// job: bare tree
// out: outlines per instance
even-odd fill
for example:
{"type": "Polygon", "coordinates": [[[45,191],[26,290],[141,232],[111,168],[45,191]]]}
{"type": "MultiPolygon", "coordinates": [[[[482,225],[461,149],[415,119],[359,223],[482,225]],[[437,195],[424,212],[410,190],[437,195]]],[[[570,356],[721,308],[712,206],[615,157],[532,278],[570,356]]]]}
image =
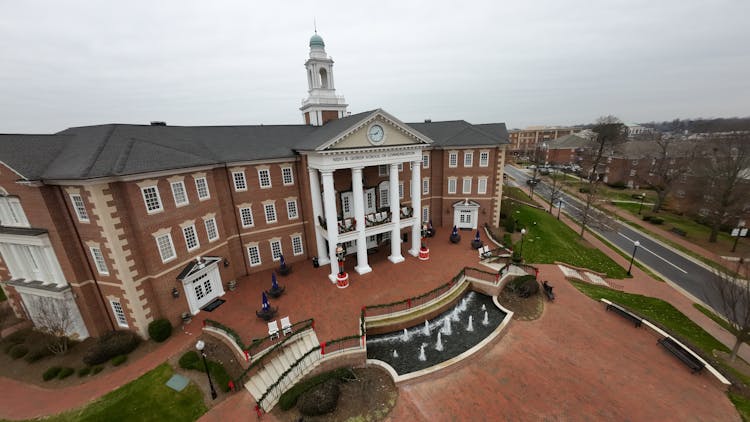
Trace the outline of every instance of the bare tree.
{"type": "Polygon", "coordinates": [[[733,133],[729,135],[717,136],[709,140],[702,148],[702,156],[700,160],[696,160],[696,174],[703,183],[703,203],[704,215],[711,229],[709,237],[709,242],[716,242],[718,234],[722,225],[735,223],[748,213],[744,208],[748,193],[747,185],[750,180],[750,133],[733,133]]]}
{"type": "Polygon", "coordinates": [[[40,330],[47,333],[52,337],[47,346],[52,353],[56,354],[63,354],[67,352],[69,344],[69,333],[74,324],[74,316],[64,301],[58,300],[48,297],[37,297],[34,301],[34,307],[35,315],[34,320],[40,330]]]}
{"type": "Polygon", "coordinates": [[[619,143],[626,139],[627,130],[624,124],[616,117],[609,115],[598,119],[592,130],[595,134],[593,147],[584,152],[583,168],[582,172],[588,182],[585,191],[585,203],[581,219],[581,229],[580,236],[583,237],[586,228],[592,218],[591,210],[595,201],[598,196],[598,190],[602,182],[604,174],[603,172],[604,156],[606,151],[610,150],[619,143]]]}
{"type": "Polygon", "coordinates": [[[655,191],[656,197],[652,210],[655,213],[660,211],[676,182],[681,179],[684,175],[690,172],[691,166],[694,156],[694,144],[689,141],[679,141],[675,138],[658,133],[652,135],[652,140],[656,146],[656,155],[653,159],[649,171],[649,177],[642,179],[648,187],[655,191]]]}
{"type": "Polygon", "coordinates": [[[718,295],[722,309],[731,327],[731,332],[735,337],[735,342],[731,352],[730,360],[734,362],[740,347],[745,342],[750,340],[750,280],[739,276],[742,269],[740,266],[744,266],[744,273],[747,274],[750,267],[749,262],[740,260],[738,265],[736,274],[730,272],[726,270],[718,271],[712,281],[710,285],[718,295]]]}
{"type": "Polygon", "coordinates": [[[558,169],[553,169],[549,175],[549,182],[547,185],[550,189],[550,200],[549,213],[553,213],[553,208],[555,204],[560,205],[558,202],[562,200],[562,192],[563,184],[567,176],[563,173],[557,170],[558,169]]]}

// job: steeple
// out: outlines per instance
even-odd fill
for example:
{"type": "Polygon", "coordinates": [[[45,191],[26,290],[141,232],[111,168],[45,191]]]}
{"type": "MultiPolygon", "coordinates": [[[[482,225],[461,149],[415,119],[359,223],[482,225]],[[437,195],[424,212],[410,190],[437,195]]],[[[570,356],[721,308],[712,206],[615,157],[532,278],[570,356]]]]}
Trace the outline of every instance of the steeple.
{"type": "Polygon", "coordinates": [[[303,100],[301,110],[306,124],[320,126],[331,120],[344,117],[346,113],[347,105],[343,96],[336,96],[333,75],[333,60],[326,55],[324,39],[316,31],[309,41],[309,57],[305,64],[308,82],[308,97],[303,100]]]}

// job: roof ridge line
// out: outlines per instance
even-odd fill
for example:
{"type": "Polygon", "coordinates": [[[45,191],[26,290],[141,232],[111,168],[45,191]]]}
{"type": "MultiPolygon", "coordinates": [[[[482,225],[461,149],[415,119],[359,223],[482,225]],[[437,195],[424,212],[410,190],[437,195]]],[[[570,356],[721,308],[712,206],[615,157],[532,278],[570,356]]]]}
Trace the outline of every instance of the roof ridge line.
{"type": "Polygon", "coordinates": [[[117,126],[111,123],[109,130],[104,139],[101,143],[97,148],[96,152],[84,170],[83,174],[88,175],[102,153],[102,152],[112,136],[117,126]]]}

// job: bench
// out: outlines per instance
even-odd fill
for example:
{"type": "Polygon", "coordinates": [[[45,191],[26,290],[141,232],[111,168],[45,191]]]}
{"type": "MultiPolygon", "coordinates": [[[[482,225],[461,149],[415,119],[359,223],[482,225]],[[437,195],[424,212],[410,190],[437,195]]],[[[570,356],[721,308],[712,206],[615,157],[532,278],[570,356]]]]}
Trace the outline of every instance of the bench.
{"type": "Polygon", "coordinates": [[[488,245],[487,245],[480,247],[478,250],[479,258],[482,259],[486,259],[492,256],[492,253],[488,245]]]}
{"type": "Polygon", "coordinates": [[[705,363],[698,359],[691,353],[679,344],[669,337],[665,337],[658,340],[658,344],[662,345],[662,346],[688,366],[694,374],[704,369],[705,363]]]}
{"type": "Polygon", "coordinates": [[[636,328],[642,326],[642,318],[639,317],[624,309],[617,305],[613,304],[609,304],[606,306],[606,310],[611,310],[627,319],[628,319],[634,323],[636,328]]]}

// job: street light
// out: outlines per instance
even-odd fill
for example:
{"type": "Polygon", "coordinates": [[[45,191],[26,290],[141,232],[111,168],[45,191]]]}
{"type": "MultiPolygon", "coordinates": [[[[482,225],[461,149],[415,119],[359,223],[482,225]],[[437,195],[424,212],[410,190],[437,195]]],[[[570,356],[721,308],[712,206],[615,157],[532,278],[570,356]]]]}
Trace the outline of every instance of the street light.
{"type": "Polygon", "coordinates": [[[645,201],[645,193],[642,193],[640,196],[640,204],[638,212],[639,216],[640,215],[642,210],[644,199],[645,201]]]}
{"type": "Polygon", "coordinates": [[[558,203],[558,207],[557,220],[560,220],[560,215],[561,209],[563,206],[563,200],[561,199],[559,199],[558,203]]]}
{"type": "Polygon", "coordinates": [[[207,375],[211,393],[212,400],[217,398],[217,394],[211,379],[209,370],[206,359],[206,356],[204,352],[205,346],[205,341],[199,340],[195,346],[201,355],[203,360],[205,370],[207,375]]]}
{"type": "Polygon", "coordinates": [[[639,241],[636,240],[634,243],[634,247],[633,252],[631,258],[630,265],[628,269],[627,273],[630,277],[631,274],[632,276],[631,271],[634,259],[637,249],[640,245],[639,241]]]}
{"type": "Polygon", "coordinates": [[[521,235],[522,239],[521,240],[521,244],[519,253],[522,259],[523,257],[523,247],[526,230],[522,228],[521,231],[521,235]]]}

